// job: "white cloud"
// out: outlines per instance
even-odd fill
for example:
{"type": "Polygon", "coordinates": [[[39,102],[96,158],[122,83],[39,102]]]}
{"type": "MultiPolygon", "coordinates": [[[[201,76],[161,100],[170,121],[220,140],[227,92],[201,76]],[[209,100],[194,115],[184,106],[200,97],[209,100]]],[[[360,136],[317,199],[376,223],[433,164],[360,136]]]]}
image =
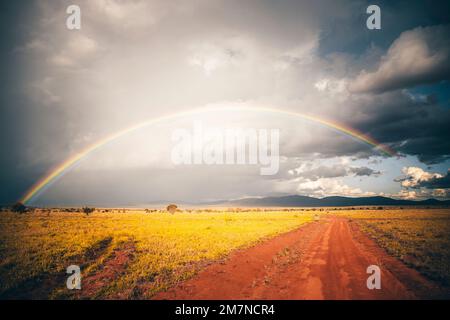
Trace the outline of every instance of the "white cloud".
{"type": "Polygon", "coordinates": [[[210,43],[205,43],[200,45],[192,46],[191,50],[192,52],[191,56],[188,60],[188,63],[193,66],[197,66],[202,69],[206,76],[210,76],[213,72],[220,68],[225,68],[230,65],[236,64],[238,60],[241,53],[240,49],[237,49],[230,46],[224,45],[221,46],[216,44],[210,43]]]}
{"type": "Polygon", "coordinates": [[[404,189],[400,190],[397,194],[387,195],[397,198],[408,200],[424,200],[432,198],[442,199],[447,200],[450,196],[450,190],[448,189],[434,189],[432,190],[423,188],[421,189],[412,190],[410,189],[404,189]]]}
{"type": "Polygon", "coordinates": [[[339,196],[371,196],[376,194],[373,192],[364,192],[359,188],[351,187],[343,183],[338,179],[330,179],[326,178],[313,181],[300,182],[297,187],[296,190],[298,194],[305,194],[320,197],[328,196],[332,195],[339,196]]]}
{"type": "Polygon", "coordinates": [[[425,171],[422,169],[418,167],[406,167],[401,170],[403,171],[401,172],[406,176],[398,180],[402,182],[401,183],[402,187],[409,188],[420,187],[421,183],[429,181],[433,179],[440,178],[444,176],[438,173],[432,173],[425,171]]]}
{"type": "Polygon", "coordinates": [[[403,176],[394,181],[400,182],[402,189],[399,193],[393,196],[406,199],[426,199],[434,197],[435,198],[448,199],[450,195],[450,190],[448,187],[448,173],[445,175],[438,173],[426,171],[418,167],[404,167],[402,170],[403,176]]]}
{"type": "Polygon", "coordinates": [[[317,81],[314,85],[314,87],[320,92],[325,92],[334,95],[342,94],[347,92],[348,80],[346,79],[336,79],[324,78],[317,81]]]}
{"type": "Polygon", "coordinates": [[[309,161],[305,160],[301,160],[298,166],[287,170],[286,180],[276,182],[276,190],[279,192],[307,195],[317,197],[334,196],[372,196],[377,193],[365,191],[358,187],[353,187],[344,182],[342,178],[346,176],[349,182],[352,178],[347,177],[367,175],[377,175],[380,173],[365,167],[358,167],[350,166],[348,161],[343,161],[339,158],[323,160],[317,159],[309,161]]]}
{"type": "Polygon", "coordinates": [[[393,196],[395,196],[397,198],[408,200],[415,200],[423,198],[423,193],[422,193],[419,191],[409,190],[403,189],[393,196]],[[422,194],[419,194],[420,193],[422,194]]]}

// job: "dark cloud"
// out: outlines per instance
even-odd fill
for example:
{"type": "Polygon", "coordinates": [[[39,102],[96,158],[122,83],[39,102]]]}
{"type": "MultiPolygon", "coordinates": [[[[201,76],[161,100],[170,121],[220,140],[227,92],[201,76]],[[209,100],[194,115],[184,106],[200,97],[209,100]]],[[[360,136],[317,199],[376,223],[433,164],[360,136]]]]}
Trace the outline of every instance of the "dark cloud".
{"type": "Polygon", "coordinates": [[[450,153],[450,109],[442,107],[438,104],[431,103],[427,100],[416,100],[407,93],[395,91],[380,95],[365,97],[358,100],[356,104],[347,107],[346,114],[341,116],[343,120],[347,117],[347,122],[382,143],[401,153],[416,156],[425,163],[431,164],[440,162],[448,158],[450,153]]]}
{"type": "Polygon", "coordinates": [[[427,181],[420,182],[418,186],[423,187],[431,189],[445,189],[450,188],[450,169],[444,176],[440,177],[434,177],[427,181]]]}
{"type": "Polygon", "coordinates": [[[348,170],[349,172],[357,176],[367,176],[378,175],[382,173],[379,171],[377,171],[367,167],[350,167],[348,170]]]}
{"type": "Polygon", "coordinates": [[[356,176],[366,176],[379,175],[380,172],[367,167],[357,167],[347,166],[340,164],[336,164],[338,165],[326,166],[322,165],[318,167],[311,169],[303,171],[298,172],[297,175],[301,177],[312,181],[316,181],[323,178],[335,178],[349,176],[353,175],[356,176]]]}
{"type": "MultiPolygon", "coordinates": [[[[1,51],[0,98],[0,183],[0,202],[14,202],[43,174],[72,154],[103,137],[140,121],[209,104],[240,101],[260,103],[293,111],[313,114],[357,129],[405,154],[418,156],[425,163],[436,163],[448,159],[450,150],[450,113],[432,93],[424,99],[396,89],[448,78],[448,26],[416,28],[420,25],[448,24],[448,4],[418,5],[403,1],[392,4],[382,1],[383,31],[368,31],[365,27],[367,1],[198,1],[187,4],[182,1],[79,1],[83,11],[83,28],[81,32],[69,32],[64,28],[65,3],[46,0],[0,4],[1,51]],[[313,84],[324,79],[338,82],[327,92],[318,91],[313,84]],[[405,67],[406,59],[395,60],[404,55],[412,60],[411,67],[405,67]],[[353,93],[347,91],[348,79],[357,79],[351,85],[353,93]]],[[[212,179],[193,170],[165,179],[167,172],[155,170],[150,174],[113,170],[107,175],[102,172],[62,179],[60,191],[50,191],[51,203],[78,203],[81,199],[108,204],[111,198],[134,202],[143,202],[156,199],[182,199],[234,197],[276,192],[273,186],[288,179],[285,168],[298,168],[298,163],[282,165],[279,176],[260,178],[247,168],[229,179],[226,170],[212,179]]],[[[372,146],[319,125],[300,123],[297,118],[288,125],[272,126],[286,129],[290,133],[283,137],[281,155],[289,158],[308,157],[313,160],[343,156],[363,159],[379,154],[372,146]]],[[[374,176],[380,173],[366,167],[322,166],[304,173],[312,180],[327,178],[374,176]]],[[[118,147],[108,161],[124,156],[118,147]]],[[[319,186],[325,195],[330,188],[339,189],[337,185],[319,186]]],[[[137,154],[139,166],[145,166],[146,158],[137,154]]],[[[282,121],[276,117],[270,117],[270,122],[282,121]]]]}
{"type": "MultiPolygon", "coordinates": [[[[393,91],[378,95],[367,95],[355,97],[336,104],[333,112],[337,113],[332,119],[349,127],[354,128],[373,138],[377,141],[390,147],[400,154],[417,156],[419,160],[427,164],[441,163],[450,157],[450,109],[441,106],[439,102],[416,98],[407,92],[399,91],[393,91]]],[[[307,135],[301,133],[297,135],[303,138],[296,141],[283,154],[295,156],[317,153],[319,157],[328,158],[339,156],[351,156],[355,158],[364,159],[374,155],[384,155],[378,151],[374,150],[372,146],[362,143],[357,139],[350,139],[347,135],[338,134],[328,129],[309,126],[307,131],[314,137],[309,139],[307,135]]]]}
{"type": "Polygon", "coordinates": [[[349,89],[353,92],[370,92],[379,93],[392,90],[399,89],[450,79],[450,26],[444,26],[420,27],[412,30],[406,31],[391,45],[386,55],[382,57],[381,61],[377,70],[370,72],[363,70],[360,74],[354,81],[350,83],[349,89]]]}

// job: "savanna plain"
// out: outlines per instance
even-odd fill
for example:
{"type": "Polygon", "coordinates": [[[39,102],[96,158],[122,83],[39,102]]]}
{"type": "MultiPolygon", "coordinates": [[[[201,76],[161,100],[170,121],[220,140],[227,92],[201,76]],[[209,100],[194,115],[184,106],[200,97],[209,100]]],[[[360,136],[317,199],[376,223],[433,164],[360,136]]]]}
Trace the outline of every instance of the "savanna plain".
{"type": "MultiPolygon", "coordinates": [[[[295,295],[289,287],[297,281],[292,277],[282,278],[312,263],[308,256],[315,254],[313,249],[327,242],[326,250],[340,250],[350,240],[364,250],[357,242],[366,243],[359,238],[366,238],[386,256],[393,259],[431,285],[439,288],[439,297],[447,298],[450,281],[450,209],[388,208],[353,208],[237,209],[233,208],[215,209],[180,210],[173,214],[163,210],[127,209],[97,209],[90,213],[84,213],[79,209],[34,209],[22,214],[3,210],[0,214],[0,299],[183,299],[183,293],[190,288],[189,296],[195,298],[195,292],[207,292],[197,298],[270,298],[293,299],[311,298],[334,299],[371,298],[371,296],[334,295],[323,283],[317,288],[305,282],[317,296],[295,295]],[[67,275],[66,270],[69,265],[79,265],[82,273],[82,290],[68,290],[66,286],[67,275]],[[200,286],[208,286],[208,275],[225,275],[223,282],[231,285],[236,277],[236,286],[216,297],[221,291],[200,286]],[[253,264],[261,273],[262,282],[258,285],[257,273],[245,277],[245,266],[253,264]],[[228,268],[230,263],[238,264],[237,269],[228,268]],[[247,292],[240,291],[248,281],[247,292]],[[349,240],[338,240],[348,233],[349,240]],[[247,261],[253,257],[259,261],[247,261]],[[291,271],[288,265],[296,265],[291,271]],[[240,262],[243,268],[239,272],[240,262]]],[[[326,271],[315,275],[310,269],[298,281],[302,282],[318,276],[321,282],[334,275],[326,271]]],[[[332,261],[319,268],[333,268],[332,261]]],[[[408,293],[407,297],[419,298],[423,296],[408,293]]],[[[392,294],[402,297],[396,288],[392,294]]],[[[354,293],[359,290],[348,287],[354,293]]],[[[346,285],[352,286],[350,278],[346,285]]]]}

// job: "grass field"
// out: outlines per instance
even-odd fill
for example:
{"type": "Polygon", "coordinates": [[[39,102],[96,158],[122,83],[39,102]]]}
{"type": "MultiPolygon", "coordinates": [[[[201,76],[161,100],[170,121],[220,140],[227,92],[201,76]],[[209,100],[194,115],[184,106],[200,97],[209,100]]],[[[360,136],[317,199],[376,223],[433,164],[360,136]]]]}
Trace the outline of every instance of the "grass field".
{"type": "Polygon", "coordinates": [[[430,279],[435,280],[446,286],[450,286],[450,209],[386,209],[382,210],[354,210],[338,211],[340,215],[343,215],[353,219],[361,225],[363,231],[368,234],[382,247],[390,254],[400,259],[407,265],[419,271],[430,279]]]}
{"type": "Polygon", "coordinates": [[[249,246],[264,238],[288,231],[312,220],[313,212],[278,211],[245,211],[233,212],[223,211],[168,214],[160,212],[152,213],[137,211],[106,213],[97,212],[90,214],[59,212],[54,210],[50,213],[41,212],[20,214],[7,212],[0,213],[0,298],[150,298],[152,294],[192,275],[199,267],[212,260],[220,259],[234,249],[249,246]],[[103,284],[97,288],[94,284],[90,290],[89,297],[78,296],[64,288],[67,276],[64,271],[71,264],[81,265],[84,284],[92,276],[93,282],[103,284]],[[122,248],[128,248],[132,255],[113,258],[122,248]],[[107,270],[103,270],[108,263],[117,270],[112,274],[107,270]]]}
{"type": "Polygon", "coordinates": [[[96,211],[88,216],[82,213],[57,210],[19,214],[8,212],[0,212],[0,298],[58,298],[67,299],[118,298],[122,299],[151,298],[155,293],[190,277],[208,263],[223,258],[234,249],[248,247],[262,240],[291,230],[314,219],[317,214],[344,216],[359,224],[364,231],[389,253],[444,286],[450,286],[450,209],[415,209],[351,210],[343,208],[338,210],[326,209],[301,209],[293,211],[247,210],[217,210],[182,212],[174,215],[158,211],[149,213],[143,210],[113,210],[108,212],[96,211]],[[66,290],[66,268],[71,264],[80,265],[82,272],[83,291],[66,290]]]}

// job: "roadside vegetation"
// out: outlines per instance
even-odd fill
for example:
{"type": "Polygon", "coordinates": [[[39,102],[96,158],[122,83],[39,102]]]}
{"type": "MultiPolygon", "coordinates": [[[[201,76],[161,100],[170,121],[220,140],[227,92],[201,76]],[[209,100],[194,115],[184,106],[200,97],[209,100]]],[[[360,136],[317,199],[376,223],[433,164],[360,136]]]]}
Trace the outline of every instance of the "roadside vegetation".
{"type": "Polygon", "coordinates": [[[390,254],[398,258],[407,265],[417,270],[432,280],[434,280],[445,286],[450,286],[450,209],[401,209],[385,208],[384,210],[348,211],[343,211],[338,214],[348,217],[358,223],[364,232],[369,235],[383,248],[390,254]]]}

